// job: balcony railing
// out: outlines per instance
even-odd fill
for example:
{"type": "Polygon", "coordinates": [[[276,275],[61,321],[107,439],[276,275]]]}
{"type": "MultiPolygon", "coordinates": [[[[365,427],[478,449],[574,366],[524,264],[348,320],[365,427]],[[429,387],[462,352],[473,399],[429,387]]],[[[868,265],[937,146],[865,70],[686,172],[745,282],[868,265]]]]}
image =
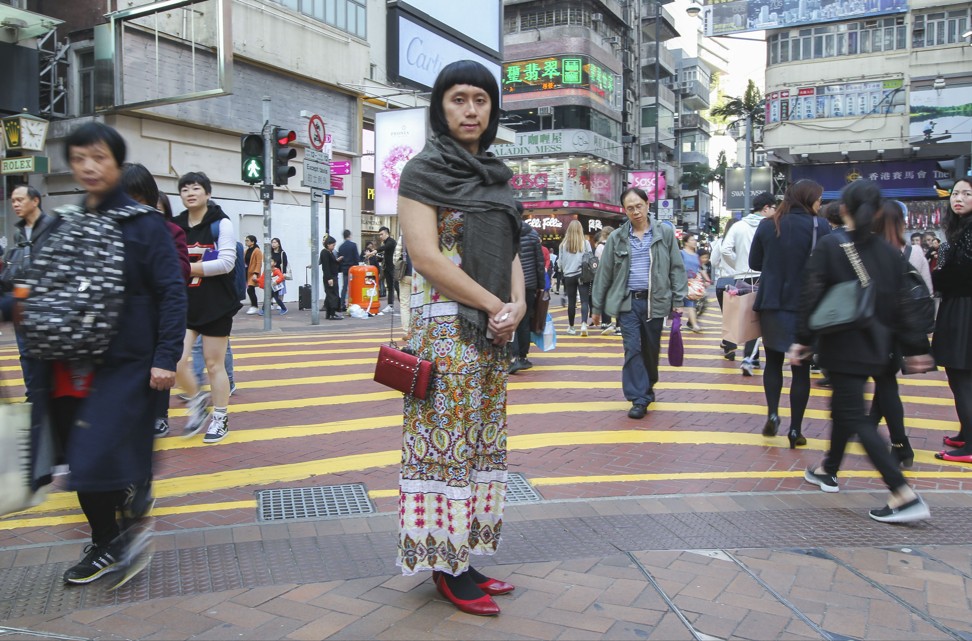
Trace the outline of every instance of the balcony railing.
{"type": "Polygon", "coordinates": [[[677,128],[681,130],[688,129],[700,129],[709,134],[711,130],[711,126],[710,122],[698,114],[694,113],[690,113],[688,114],[682,114],[679,119],[677,128]]]}
{"type": "Polygon", "coordinates": [[[644,81],[642,84],[642,105],[653,104],[657,94],[659,101],[674,110],[676,103],[676,97],[672,90],[662,84],[651,81],[644,81]]]}
{"type": "Polygon", "coordinates": [[[669,71],[674,73],[677,69],[677,63],[673,53],[668,49],[663,46],[656,45],[655,43],[643,43],[641,47],[641,64],[645,67],[653,67],[655,60],[657,50],[660,50],[660,57],[659,61],[661,66],[665,67],[669,71]]]}

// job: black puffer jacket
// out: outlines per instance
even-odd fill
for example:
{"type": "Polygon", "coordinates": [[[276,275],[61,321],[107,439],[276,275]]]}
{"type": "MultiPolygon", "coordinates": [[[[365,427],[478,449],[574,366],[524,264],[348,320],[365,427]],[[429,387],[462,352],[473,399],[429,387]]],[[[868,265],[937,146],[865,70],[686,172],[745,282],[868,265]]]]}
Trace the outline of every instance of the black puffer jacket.
{"type": "MultiPolygon", "coordinates": [[[[869,328],[820,335],[818,349],[821,368],[840,373],[869,376],[885,373],[896,360],[898,347],[905,356],[926,354],[930,351],[927,337],[922,330],[923,320],[909,317],[909,293],[905,276],[912,267],[902,254],[880,238],[870,234],[862,241],[855,241],[855,248],[875,290],[875,316],[869,328]]],[[[803,345],[813,345],[815,337],[807,326],[809,316],[832,285],[858,279],[841,243],[850,237],[842,231],[820,239],[808,262],[803,286],[796,340],[803,345]]]]}
{"type": "Polygon", "coordinates": [[[544,267],[544,262],[540,239],[538,233],[524,221],[521,225],[520,244],[520,262],[524,274],[525,288],[528,293],[545,286],[544,267]]]}

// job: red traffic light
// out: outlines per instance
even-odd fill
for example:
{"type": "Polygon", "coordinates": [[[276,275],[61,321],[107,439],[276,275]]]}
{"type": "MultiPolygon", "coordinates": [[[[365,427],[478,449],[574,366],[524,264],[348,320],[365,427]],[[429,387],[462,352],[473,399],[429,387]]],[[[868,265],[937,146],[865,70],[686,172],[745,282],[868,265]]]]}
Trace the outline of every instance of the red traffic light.
{"type": "Polygon", "coordinates": [[[292,130],[277,129],[275,132],[277,136],[277,145],[284,146],[288,145],[296,140],[296,132],[292,130]]]}

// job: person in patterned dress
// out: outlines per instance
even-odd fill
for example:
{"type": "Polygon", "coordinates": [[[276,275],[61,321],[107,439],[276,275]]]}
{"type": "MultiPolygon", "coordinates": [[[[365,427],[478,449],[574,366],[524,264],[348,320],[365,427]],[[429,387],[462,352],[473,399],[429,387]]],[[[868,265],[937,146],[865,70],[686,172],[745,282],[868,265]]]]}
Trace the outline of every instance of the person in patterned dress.
{"type": "Polygon", "coordinates": [[[400,479],[400,523],[397,562],[405,576],[431,570],[437,590],[462,611],[479,615],[498,615],[499,608],[491,597],[514,590],[512,585],[483,576],[470,565],[470,556],[494,554],[500,542],[507,475],[507,376],[510,340],[526,309],[523,274],[518,256],[520,220],[509,183],[512,173],[499,159],[485,152],[495,138],[500,112],[498,87],[493,75],[480,63],[459,60],[442,69],[432,90],[430,114],[431,135],[422,151],[408,162],[401,176],[398,210],[413,267],[410,302],[411,318],[406,340],[415,354],[434,363],[434,385],[425,401],[406,395],[404,408],[402,465],[400,479]]]}

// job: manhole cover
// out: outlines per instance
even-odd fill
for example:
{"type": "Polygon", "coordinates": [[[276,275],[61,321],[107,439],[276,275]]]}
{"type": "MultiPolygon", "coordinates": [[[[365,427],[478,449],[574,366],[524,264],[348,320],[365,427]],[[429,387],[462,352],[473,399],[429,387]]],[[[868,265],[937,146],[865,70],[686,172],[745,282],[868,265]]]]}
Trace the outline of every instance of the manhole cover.
{"type": "Polygon", "coordinates": [[[325,486],[261,490],[257,492],[257,516],[259,521],[275,521],[306,518],[323,518],[348,516],[374,513],[375,509],[363,484],[356,483],[325,486]]]}
{"type": "Polygon", "coordinates": [[[521,473],[508,473],[506,495],[505,500],[509,503],[532,502],[542,501],[543,497],[533,488],[521,473]]]}

